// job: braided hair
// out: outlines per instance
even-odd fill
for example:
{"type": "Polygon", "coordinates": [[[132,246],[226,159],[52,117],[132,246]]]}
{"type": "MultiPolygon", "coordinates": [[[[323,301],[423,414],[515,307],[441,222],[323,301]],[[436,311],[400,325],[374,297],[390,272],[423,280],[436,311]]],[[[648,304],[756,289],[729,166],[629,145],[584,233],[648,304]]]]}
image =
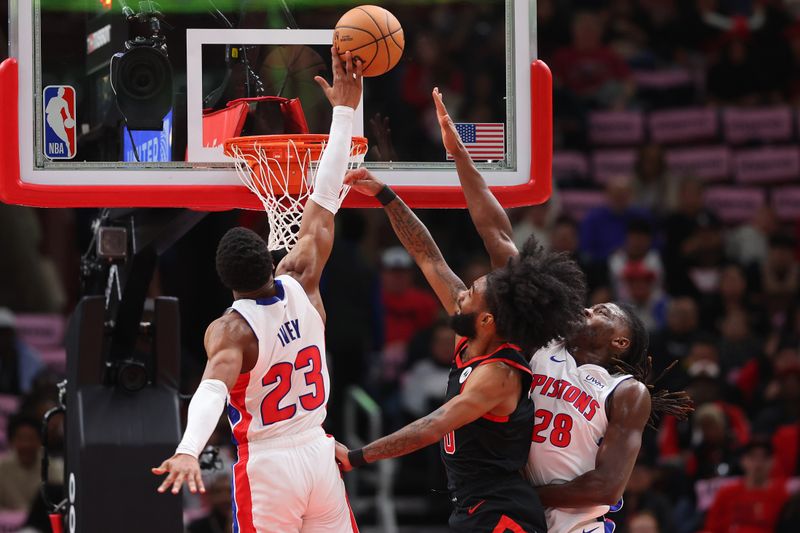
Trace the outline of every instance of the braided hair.
{"type": "Polygon", "coordinates": [[[670,391],[656,386],[662,377],[674,367],[677,361],[675,361],[659,375],[654,377],[652,373],[652,357],[648,354],[649,342],[649,336],[644,324],[631,305],[623,303],[616,304],[625,314],[630,333],[630,346],[616,358],[612,360],[612,371],[631,375],[646,386],[651,396],[651,411],[649,423],[653,427],[658,419],[665,414],[674,416],[680,419],[685,419],[693,410],[693,405],[691,399],[685,391],[670,391]]]}

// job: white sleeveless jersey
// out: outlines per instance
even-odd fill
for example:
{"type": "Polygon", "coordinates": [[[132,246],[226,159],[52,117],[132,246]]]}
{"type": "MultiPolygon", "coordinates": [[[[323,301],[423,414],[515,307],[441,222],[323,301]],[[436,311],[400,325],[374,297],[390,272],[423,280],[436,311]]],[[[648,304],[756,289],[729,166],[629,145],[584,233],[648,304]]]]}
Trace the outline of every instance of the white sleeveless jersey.
{"type": "Polygon", "coordinates": [[[298,434],[321,426],[325,418],[330,382],[325,355],[324,323],[300,284],[290,276],[282,275],[275,279],[276,297],[255,300],[236,300],[228,312],[236,311],[247,321],[258,339],[259,351],[257,362],[249,373],[240,375],[228,398],[228,414],[235,440],[238,445],[270,438],[298,434]]]}
{"type": "MultiPolygon", "coordinates": [[[[589,364],[579,366],[562,343],[553,343],[533,354],[530,365],[533,373],[531,394],[535,407],[535,422],[527,470],[528,478],[534,486],[565,483],[595,468],[595,459],[608,425],[606,400],[620,383],[632,377],[628,375],[612,375],[600,366],[589,364]]],[[[594,521],[609,511],[608,505],[577,509],[561,509],[549,508],[545,510],[549,533],[559,533],[590,531],[597,524],[603,532],[603,523],[594,521]]]]}

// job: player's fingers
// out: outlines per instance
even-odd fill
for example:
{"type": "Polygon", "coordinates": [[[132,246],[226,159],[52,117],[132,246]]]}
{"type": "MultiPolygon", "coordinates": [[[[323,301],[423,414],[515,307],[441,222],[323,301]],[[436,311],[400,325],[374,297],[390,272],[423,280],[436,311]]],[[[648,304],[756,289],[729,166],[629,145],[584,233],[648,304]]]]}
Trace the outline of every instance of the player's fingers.
{"type": "Polygon", "coordinates": [[[365,169],[361,168],[353,170],[347,172],[344,179],[344,183],[348,185],[353,185],[364,179],[364,175],[365,169]]]}
{"type": "Polygon", "coordinates": [[[355,72],[356,78],[360,84],[362,80],[363,76],[363,62],[359,59],[358,59],[355,66],[356,68],[355,72]]]}
{"type": "Polygon", "coordinates": [[[327,93],[331,88],[331,87],[327,81],[323,78],[319,76],[314,76],[314,80],[323,90],[323,91],[327,93]]]}
{"type": "Polygon", "coordinates": [[[192,473],[187,476],[186,481],[189,488],[190,493],[195,494],[197,491],[197,485],[195,475],[196,474],[192,473]]]}
{"type": "Polygon", "coordinates": [[[447,115],[447,111],[442,98],[441,94],[438,89],[438,87],[433,89],[433,97],[435,106],[437,110],[437,114],[440,116],[447,115]]]}
{"type": "Polygon", "coordinates": [[[171,472],[157,490],[160,494],[166,491],[172,484],[177,474],[175,472],[171,472]]]}
{"type": "Polygon", "coordinates": [[[349,50],[345,54],[344,67],[345,65],[345,72],[349,80],[353,78],[353,65],[352,54],[349,50]]]}
{"type": "Polygon", "coordinates": [[[178,494],[183,484],[186,477],[185,473],[181,472],[182,473],[178,474],[172,486],[172,488],[171,492],[174,494],[178,494]]]}
{"type": "Polygon", "coordinates": [[[199,471],[195,473],[196,482],[198,488],[201,493],[205,493],[206,491],[203,480],[202,479],[202,475],[199,471]]]}
{"type": "Polygon", "coordinates": [[[151,472],[156,475],[161,475],[169,471],[169,461],[165,460],[157,467],[151,468],[151,472]]]}
{"type": "Polygon", "coordinates": [[[332,67],[334,75],[334,81],[339,77],[344,76],[344,70],[342,64],[342,60],[337,52],[335,47],[331,47],[332,57],[332,67]]]}

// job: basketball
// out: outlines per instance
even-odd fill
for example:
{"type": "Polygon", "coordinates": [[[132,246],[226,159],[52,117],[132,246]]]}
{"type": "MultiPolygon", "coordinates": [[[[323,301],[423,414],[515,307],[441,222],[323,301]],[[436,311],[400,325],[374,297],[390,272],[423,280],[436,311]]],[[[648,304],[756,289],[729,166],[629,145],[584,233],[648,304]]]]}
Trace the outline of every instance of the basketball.
{"type": "Polygon", "coordinates": [[[66,128],[70,128],[74,127],[75,123],[74,119],[70,118],[68,118],[64,120],[64,125],[66,128]]]}
{"type": "Polygon", "coordinates": [[[371,5],[363,5],[354,8],[344,14],[337,23],[334,32],[334,45],[342,61],[346,52],[350,50],[354,60],[359,59],[363,62],[363,76],[368,77],[374,77],[385,73],[392,69],[398,62],[404,49],[404,36],[402,27],[394,15],[382,7],[371,5]]]}

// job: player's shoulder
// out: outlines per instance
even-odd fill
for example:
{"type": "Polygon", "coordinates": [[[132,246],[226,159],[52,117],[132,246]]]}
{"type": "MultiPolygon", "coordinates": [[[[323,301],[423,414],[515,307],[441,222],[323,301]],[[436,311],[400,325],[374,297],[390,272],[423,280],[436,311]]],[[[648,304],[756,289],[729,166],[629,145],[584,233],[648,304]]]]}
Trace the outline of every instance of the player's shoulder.
{"type": "Polygon", "coordinates": [[[301,282],[291,273],[284,273],[275,277],[276,284],[281,287],[281,297],[284,299],[291,299],[295,300],[300,299],[308,299],[309,296],[301,282]]]}
{"type": "Polygon", "coordinates": [[[489,358],[483,361],[475,367],[471,374],[464,372],[468,376],[474,377],[468,380],[465,389],[499,392],[506,390],[513,383],[519,383],[521,379],[520,365],[516,364],[509,364],[509,360],[489,358]]]}
{"type": "Polygon", "coordinates": [[[616,419],[626,423],[635,424],[642,420],[646,422],[650,415],[651,407],[651,396],[648,387],[643,383],[633,378],[623,380],[616,386],[609,398],[610,405],[609,410],[609,419],[616,419]]]}
{"type": "MultiPolygon", "coordinates": [[[[531,357],[531,362],[542,360],[546,360],[563,353],[568,354],[564,342],[560,340],[554,340],[535,351],[531,357]]],[[[558,357],[553,361],[559,363],[564,362],[565,357],[558,357]]]]}
{"type": "Polygon", "coordinates": [[[519,379],[520,374],[530,375],[531,373],[527,356],[518,346],[511,344],[507,344],[502,346],[479,363],[478,367],[486,367],[485,372],[494,374],[495,378],[505,380],[510,378],[515,379],[519,379]]]}
{"type": "Polygon", "coordinates": [[[256,337],[247,321],[242,315],[235,311],[226,313],[210,323],[206,330],[205,337],[205,344],[208,349],[218,347],[239,345],[246,346],[256,337]]]}
{"type": "Polygon", "coordinates": [[[650,392],[648,388],[645,384],[631,376],[627,376],[619,382],[614,391],[614,395],[618,398],[621,396],[628,399],[635,400],[639,400],[646,397],[650,399],[650,392]]]}
{"type": "Polygon", "coordinates": [[[528,369],[529,355],[524,352],[522,348],[514,344],[506,343],[488,357],[485,362],[488,363],[495,363],[504,364],[510,367],[515,367],[519,365],[523,365],[527,371],[528,369]]]}

